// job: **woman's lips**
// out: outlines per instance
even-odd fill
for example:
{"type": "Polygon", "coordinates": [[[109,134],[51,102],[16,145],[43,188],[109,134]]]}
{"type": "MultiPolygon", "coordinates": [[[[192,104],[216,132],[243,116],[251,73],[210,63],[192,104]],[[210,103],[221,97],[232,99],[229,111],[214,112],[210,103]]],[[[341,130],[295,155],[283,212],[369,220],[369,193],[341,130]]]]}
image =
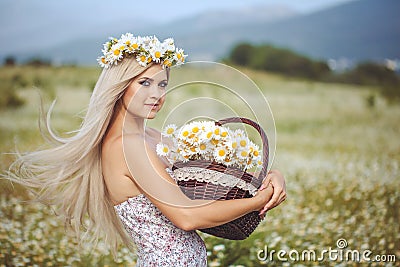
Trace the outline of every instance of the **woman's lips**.
{"type": "Polygon", "coordinates": [[[147,106],[151,107],[152,110],[154,110],[158,109],[159,105],[160,104],[155,103],[153,104],[145,104],[145,106],[147,106]]]}

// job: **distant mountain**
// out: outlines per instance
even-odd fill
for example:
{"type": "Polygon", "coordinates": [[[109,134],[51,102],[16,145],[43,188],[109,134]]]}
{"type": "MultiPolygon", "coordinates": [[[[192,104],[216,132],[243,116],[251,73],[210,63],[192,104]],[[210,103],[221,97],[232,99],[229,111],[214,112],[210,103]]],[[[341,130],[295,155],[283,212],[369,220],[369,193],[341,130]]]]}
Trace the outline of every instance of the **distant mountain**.
{"type": "MultiPolygon", "coordinates": [[[[100,53],[102,43],[106,40],[112,29],[115,35],[128,31],[145,35],[155,34],[161,38],[173,36],[179,47],[183,47],[190,55],[189,60],[215,60],[225,56],[236,43],[244,41],[255,43],[269,43],[291,49],[314,58],[323,59],[344,57],[355,61],[370,60],[380,60],[386,58],[400,58],[400,18],[399,20],[400,0],[356,0],[351,2],[310,14],[299,14],[294,11],[283,6],[265,6],[251,7],[239,10],[210,11],[161,25],[150,25],[141,19],[139,23],[126,19],[122,22],[108,22],[91,30],[87,26],[79,36],[70,36],[70,39],[59,44],[43,46],[43,48],[33,47],[30,51],[24,48],[25,53],[18,53],[20,60],[36,56],[49,58],[57,62],[72,62],[82,64],[95,64],[95,60],[100,53]]],[[[21,43],[16,33],[16,43],[21,43]]],[[[0,58],[7,55],[0,52],[0,58]]],[[[70,27],[79,27],[72,23],[70,27]]]]}
{"type": "MultiPolygon", "coordinates": [[[[285,6],[276,5],[272,6],[256,6],[239,9],[212,10],[193,16],[181,19],[160,25],[155,25],[135,16],[130,19],[126,18],[120,21],[108,21],[93,25],[93,20],[85,23],[79,20],[66,23],[61,31],[56,29],[60,27],[60,21],[55,20],[54,25],[44,25],[43,29],[31,28],[24,29],[21,25],[11,25],[9,29],[0,29],[0,37],[11,31],[20,62],[33,57],[42,57],[57,62],[63,63],[96,64],[96,59],[101,52],[102,44],[107,40],[108,36],[118,36],[122,33],[129,31],[135,34],[150,35],[155,34],[160,38],[174,37],[179,47],[184,47],[191,55],[191,59],[216,59],[215,43],[211,46],[196,49],[196,45],[198,41],[197,34],[202,34],[219,29],[223,30],[227,27],[237,27],[244,23],[269,23],[295,16],[297,12],[285,6]],[[26,46],[25,39],[30,40],[30,45],[26,46]],[[38,43],[42,38],[41,47],[38,47],[38,43]],[[62,40],[54,43],[55,38],[62,40]],[[49,36],[49,32],[54,33],[49,36]],[[45,40],[46,36],[50,39],[45,40]]],[[[12,47],[7,44],[3,49],[0,41],[0,59],[13,54],[12,47]]],[[[34,15],[40,21],[41,16],[34,15]]]]}
{"type": "Polygon", "coordinates": [[[236,30],[243,33],[241,38],[255,42],[270,42],[277,45],[287,47],[316,58],[335,58],[344,57],[355,60],[379,60],[385,58],[400,58],[400,1],[396,0],[358,0],[312,14],[288,19],[280,22],[261,25],[262,24],[243,25],[236,30]]]}
{"type": "Polygon", "coordinates": [[[206,51],[204,47],[212,49],[212,56],[223,57],[235,43],[242,41],[257,43],[269,43],[279,46],[288,48],[317,59],[344,58],[357,61],[372,60],[381,60],[385,58],[400,58],[400,21],[399,17],[400,7],[400,0],[358,0],[317,12],[312,14],[296,16],[283,20],[265,23],[251,22],[242,24],[238,26],[213,29],[207,31],[185,36],[180,41],[192,44],[190,48],[195,52],[206,51]]]}

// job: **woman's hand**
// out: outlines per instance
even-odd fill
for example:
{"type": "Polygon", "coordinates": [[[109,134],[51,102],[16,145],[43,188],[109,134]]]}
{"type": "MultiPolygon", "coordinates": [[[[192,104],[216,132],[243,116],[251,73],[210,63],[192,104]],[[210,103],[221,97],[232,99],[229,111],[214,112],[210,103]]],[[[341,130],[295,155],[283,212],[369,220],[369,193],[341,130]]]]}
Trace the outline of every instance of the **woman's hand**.
{"type": "Polygon", "coordinates": [[[260,188],[259,191],[263,191],[264,190],[268,187],[271,182],[273,190],[273,195],[272,197],[263,208],[260,212],[260,216],[262,216],[267,211],[277,206],[281,203],[286,199],[286,187],[285,180],[282,174],[277,170],[273,170],[269,171],[267,176],[260,188]]]}

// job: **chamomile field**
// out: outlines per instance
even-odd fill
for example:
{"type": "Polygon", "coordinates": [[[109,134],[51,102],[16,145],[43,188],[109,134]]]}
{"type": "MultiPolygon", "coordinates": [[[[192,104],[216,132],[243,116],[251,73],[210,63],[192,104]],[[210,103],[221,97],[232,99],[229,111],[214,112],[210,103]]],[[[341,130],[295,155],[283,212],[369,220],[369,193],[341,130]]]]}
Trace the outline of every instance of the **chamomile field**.
{"type": "MultiPolygon", "coordinates": [[[[286,178],[288,198],[282,205],[268,212],[266,217],[250,237],[242,241],[230,241],[202,234],[207,246],[209,266],[400,266],[400,105],[387,103],[380,95],[377,88],[338,84],[325,84],[242,69],[258,86],[270,105],[276,125],[276,135],[272,141],[270,167],[280,169],[286,178]]],[[[9,152],[28,151],[47,146],[42,139],[38,125],[39,109],[42,100],[45,111],[57,99],[51,119],[53,131],[63,136],[78,128],[83,117],[93,88],[100,72],[100,68],[78,67],[0,67],[0,84],[12,85],[18,98],[25,103],[17,107],[0,107],[0,169],[3,175],[15,157],[9,152]]],[[[0,266],[135,266],[135,254],[121,246],[115,261],[107,248],[101,243],[95,248],[83,244],[80,249],[73,236],[65,231],[63,223],[50,208],[35,202],[28,202],[30,195],[23,189],[2,179],[0,186],[0,266]]],[[[185,90],[175,91],[167,101],[165,109],[172,109],[187,100],[206,92],[208,98],[219,99],[227,104],[237,113],[241,110],[239,101],[225,101],[223,93],[216,89],[207,89],[207,84],[195,84],[185,90]]],[[[246,90],[246,85],[234,75],[227,74],[223,77],[242,88],[241,95],[244,99],[255,98],[254,93],[246,90]]],[[[172,120],[185,121],[199,113],[199,107],[193,106],[188,112],[180,112],[176,108],[172,120]]],[[[177,82],[197,77],[196,70],[187,69],[174,76],[177,82]]],[[[161,116],[150,125],[161,128],[165,119],[161,116]]],[[[220,73],[206,74],[202,78],[213,80],[209,75],[225,75],[220,73]]],[[[264,110],[266,106],[251,106],[256,110],[264,110]]]]}

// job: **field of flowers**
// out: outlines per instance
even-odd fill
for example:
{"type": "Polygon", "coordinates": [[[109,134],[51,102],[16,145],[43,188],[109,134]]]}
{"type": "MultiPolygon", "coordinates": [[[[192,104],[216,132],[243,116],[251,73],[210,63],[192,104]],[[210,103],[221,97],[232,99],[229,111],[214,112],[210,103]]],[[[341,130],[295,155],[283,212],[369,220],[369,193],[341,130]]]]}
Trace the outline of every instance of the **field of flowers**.
{"type": "MultiPolygon", "coordinates": [[[[275,118],[277,134],[275,157],[271,167],[281,169],[286,178],[288,198],[282,205],[268,212],[264,221],[248,239],[241,241],[229,241],[202,234],[207,246],[209,266],[400,266],[400,105],[388,105],[379,95],[377,89],[343,85],[314,83],[256,72],[243,70],[257,83],[268,100],[275,118]],[[368,257],[357,262],[357,252],[368,257]],[[301,257],[310,255],[311,251],[315,252],[315,258],[301,257]],[[373,106],[369,100],[373,96],[373,106]]],[[[120,249],[116,261],[102,243],[93,248],[83,244],[81,249],[70,234],[64,230],[64,226],[50,207],[29,201],[29,194],[20,188],[0,181],[0,266],[135,266],[135,255],[124,247],[120,249]]],[[[42,144],[37,123],[39,99],[37,92],[32,86],[51,88],[51,90],[42,90],[45,107],[49,106],[52,96],[58,98],[53,117],[54,129],[61,133],[72,130],[79,126],[81,113],[87,105],[91,90],[99,72],[97,68],[41,68],[15,67],[10,69],[0,68],[0,84],[16,77],[25,81],[16,92],[26,102],[22,107],[0,109],[0,168],[2,173],[12,161],[12,155],[6,153],[17,149],[22,151],[35,149],[42,144]]],[[[180,98],[170,99],[172,105],[180,98]]],[[[185,92],[189,96],[197,90],[185,92]]]]}

